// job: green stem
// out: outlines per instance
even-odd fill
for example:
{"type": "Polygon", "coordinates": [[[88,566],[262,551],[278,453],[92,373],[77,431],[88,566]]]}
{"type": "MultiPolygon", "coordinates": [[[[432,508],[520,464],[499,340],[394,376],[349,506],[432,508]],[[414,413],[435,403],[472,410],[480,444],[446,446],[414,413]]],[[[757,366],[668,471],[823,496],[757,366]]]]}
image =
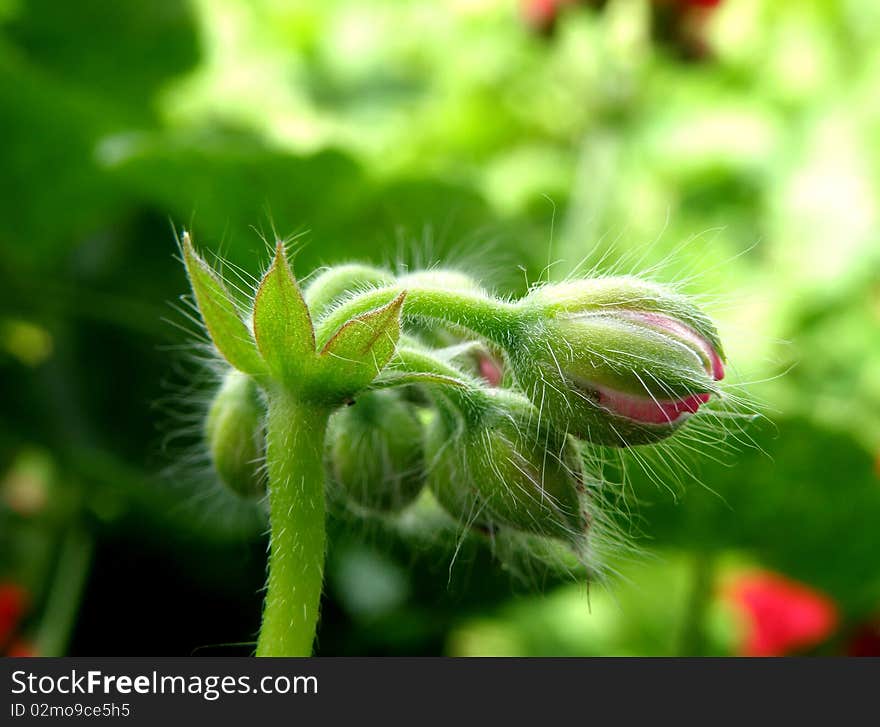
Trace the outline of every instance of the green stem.
{"type": "Polygon", "coordinates": [[[323,454],[329,410],[296,401],[286,391],[270,391],[267,433],[267,462],[268,466],[271,534],[268,583],[261,628],[256,651],[258,656],[307,656],[311,654],[318,620],[325,554],[325,504],[323,454]]]}
{"type": "Polygon", "coordinates": [[[464,372],[441,359],[435,353],[422,350],[406,343],[399,344],[395,353],[395,366],[404,371],[419,373],[424,372],[447,377],[465,390],[484,389],[483,384],[469,374],[464,372]]]}
{"type": "Polygon", "coordinates": [[[455,409],[473,423],[480,421],[488,412],[503,409],[508,412],[516,411],[520,412],[534,408],[530,401],[522,395],[507,389],[489,387],[477,380],[438,358],[432,353],[410,346],[403,345],[398,347],[396,354],[396,362],[399,368],[406,371],[431,373],[448,377],[453,384],[430,386],[445,399],[453,403],[455,409]]]}
{"type": "Polygon", "coordinates": [[[448,378],[457,384],[434,387],[429,385],[429,389],[439,389],[433,393],[450,400],[469,420],[478,420],[490,404],[488,396],[483,386],[469,375],[446,363],[430,353],[408,346],[399,346],[396,352],[396,365],[403,370],[412,372],[437,374],[448,378]]]}
{"type": "Polygon", "coordinates": [[[712,553],[706,552],[698,552],[694,557],[692,568],[692,576],[691,589],[683,621],[679,649],[679,656],[700,656],[705,655],[705,636],[704,632],[706,613],[711,597],[714,578],[714,557],[712,553]]]}
{"type": "Polygon", "coordinates": [[[67,532],[62,543],[58,562],[37,638],[37,651],[42,656],[62,656],[66,651],[73,630],[92,560],[93,542],[89,534],[74,524],[67,532]]]}
{"type": "Polygon", "coordinates": [[[344,324],[350,319],[388,303],[403,291],[407,292],[402,315],[430,319],[449,325],[467,328],[502,348],[507,348],[524,323],[523,310],[516,305],[476,293],[430,287],[399,285],[381,288],[365,292],[350,299],[329,313],[316,328],[319,348],[344,324]]]}

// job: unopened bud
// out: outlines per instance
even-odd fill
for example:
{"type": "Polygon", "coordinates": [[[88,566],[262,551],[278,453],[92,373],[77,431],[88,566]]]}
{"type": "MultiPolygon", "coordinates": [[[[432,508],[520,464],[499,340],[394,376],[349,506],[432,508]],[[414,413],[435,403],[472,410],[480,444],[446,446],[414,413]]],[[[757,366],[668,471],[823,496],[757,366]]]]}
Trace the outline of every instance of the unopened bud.
{"type": "Polygon", "coordinates": [[[716,330],[710,320],[687,298],[658,285],[633,278],[607,278],[548,285],[534,291],[521,302],[525,313],[531,322],[522,343],[509,352],[515,375],[532,400],[559,428],[593,442],[615,446],[649,443],[668,437],[719,390],[716,382],[724,377],[721,349],[716,330]]]}
{"type": "Polygon", "coordinates": [[[421,422],[413,406],[406,402],[396,391],[378,390],[359,395],[353,404],[336,412],[330,421],[328,432],[328,466],[330,482],[340,493],[366,508],[386,512],[399,510],[414,500],[424,486],[425,470],[421,422]]]}
{"type": "Polygon", "coordinates": [[[221,482],[242,497],[257,497],[265,491],[265,483],[261,465],[263,458],[263,408],[256,385],[252,379],[243,373],[232,370],[227,375],[212,403],[206,421],[205,430],[213,464],[221,482]]]}
{"type": "MultiPolygon", "coordinates": [[[[504,528],[556,538],[572,543],[582,540],[589,526],[584,490],[583,465],[575,442],[569,437],[557,435],[545,426],[538,426],[536,410],[523,400],[523,406],[505,404],[485,414],[480,422],[465,421],[448,412],[441,411],[430,427],[427,442],[429,469],[429,486],[445,509],[466,524],[487,529],[504,528]]],[[[512,398],[507,391],[498,397],[512,398]]]]}

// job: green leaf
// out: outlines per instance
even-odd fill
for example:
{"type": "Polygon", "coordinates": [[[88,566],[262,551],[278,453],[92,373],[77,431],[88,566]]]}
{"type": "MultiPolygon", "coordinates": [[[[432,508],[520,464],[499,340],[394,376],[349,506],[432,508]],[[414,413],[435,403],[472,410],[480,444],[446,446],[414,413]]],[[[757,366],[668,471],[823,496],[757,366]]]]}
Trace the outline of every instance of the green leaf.
{"type": "Polygon", "coordinates": [[[312,369],[312,365],[317,356],[314,331],[309,311],[288,262],[283,244],[279,242],[273,262],[260,284],[255,300],[253,318],[256,343],[272,374],[289,384],[298,384],[312,369]]]}
{"type": "Polygon", "coordinates": [[[189,279],[200,312],[213,342],[218,350],[231,365],[242,372],[256,376],[264,374],[266,367],[246,326],[240,317],[231,296],[220,279],[210,267],[194,250],[189,233],[184,231],[182,243],[184,260],[189,279]]]}
{"type": "Polygon", "coordinates": [[[404,291],[388,304],[351,319],[338,330],[322,349],[321,356],[325,376],[338,393],[351,394],[369,385],[389,362],[395,351],[400,335],[400,314],[406,292],[404,291]]]}

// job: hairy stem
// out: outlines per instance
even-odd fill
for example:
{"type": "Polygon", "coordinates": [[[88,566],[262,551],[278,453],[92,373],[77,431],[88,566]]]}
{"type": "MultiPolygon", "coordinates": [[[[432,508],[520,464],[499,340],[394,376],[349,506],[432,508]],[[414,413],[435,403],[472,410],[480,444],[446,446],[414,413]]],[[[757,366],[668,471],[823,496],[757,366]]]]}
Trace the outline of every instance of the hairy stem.
{"type": "Polygon", "coordinates": [[[307,656],[311,654],[318,620],[325,554],[325,507],[323,454],[329,410],[294,400],[286,391],[270,391],[267,436],[271,537],[268,582],[261,628],[256,651],[258,656],[307,656]]]}
{"type": "Polygon", "coordinates": [[[441,401],[445,398],[452,402],[463,415],[472,420],[478,420],[488,405],[488,399],[483,386],[473,378],[427,352],[408,346],[399,346],[396,352],[396,363],[403,370],[436,374],[448,377],[452,385],[440,386],[427,386],[435,400],[439,396],[441,401]]]}
{"type": "Polygon", "coordinates": [[[503,348],[507,347],[524,322],[522,310],[515,305],[481,294],[463,291],[420,286],[398,285],[372,290],[353,297],[329,313],[317,326],[317,336],[319,348],[349,319],[388,303],[405,290],[407,293],[403,309],[403,316],[429,319],[448,325],[466,328],[503,348]]]}
{"type": "Polygon", "coordinates": [[[526,398],[509,390],[489,387],[440,359],[436,355],[411,346],[403,345],[398,347],[396,354],[397,365],[402,369],[414,372],[426,372],[448,377],[452,385],[427,385],[442,398],[436,401],[449,400],[458,412],[472,422],[479,422],[487,412],[503,407],[507,411],[522,411],[533,406],[526,398]]]}

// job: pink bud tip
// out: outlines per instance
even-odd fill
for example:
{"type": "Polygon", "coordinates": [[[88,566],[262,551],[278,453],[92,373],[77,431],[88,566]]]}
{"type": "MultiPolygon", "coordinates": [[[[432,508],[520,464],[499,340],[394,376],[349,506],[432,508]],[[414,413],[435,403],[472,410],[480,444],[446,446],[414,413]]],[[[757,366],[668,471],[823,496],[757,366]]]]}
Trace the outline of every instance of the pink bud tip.
{"type": "Polygon", "coordinates": [[[682,415],[695,413],[703,403],[708,402],[710,395],[707,393],[691,395],[679,400],[666,401],[643,397],[633,396],[599,388],[599,405],[617,415],[640,422],[650,424],[670,424],[676,422],[682,415]]]}
{"type": "Polygon", "coordinates": [[[662,330],[670,333],[674,336],[685,341],[701,351],[708,361],[707,372],[711,374],[714,380],[723,380],[725,373],[723,363],[718,353],[708,340],[683,323],[669,316],[651,312],[620,311],[619,313],[635,321],[653,328],[662,330]]]}
{"type": "MultiPolygon", "coordinates": [[[[710,398],[709,392],[694,394],[675,400],[665,400],[647,396],[636,396],[598,387],[599,405],[617,415],[646,424],[673,424],[683,415],[696,413],[700,406],[708,402],[710,398]]],[[[619,313],[634,321],[651,328],[667,332],[702,352],[707,363],[706,369],[716,382],[724,378],[724,366],[718,353],[709,341],[688,326],[669,316],[651,312],[620,311],[619,313]]]]}
{"type": "Polygon", "coordinates": [[[490,386],[495,387],[500,386],[503,377],[503,373],[498,363],[492,358],[485,355],[481,355],[478,362],[479,372],[482,378],[486,380],[490,386]]]}

